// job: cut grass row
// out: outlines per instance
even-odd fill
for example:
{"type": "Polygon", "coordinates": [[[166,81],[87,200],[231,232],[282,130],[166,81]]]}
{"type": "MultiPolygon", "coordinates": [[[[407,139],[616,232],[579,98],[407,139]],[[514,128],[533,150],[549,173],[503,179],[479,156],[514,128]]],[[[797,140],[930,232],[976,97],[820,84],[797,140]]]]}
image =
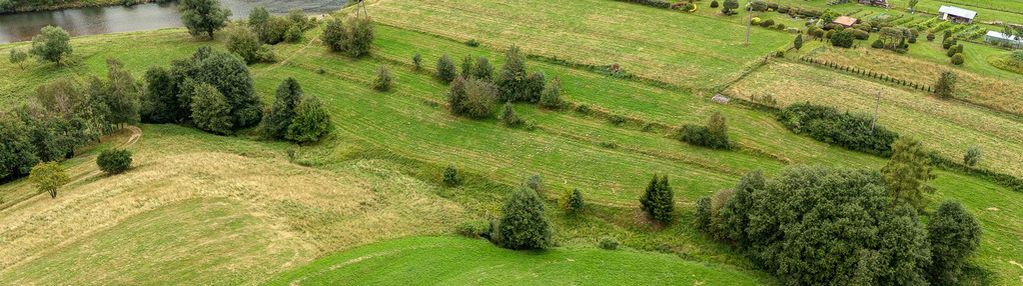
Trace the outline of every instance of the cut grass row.
{"type": "Polygon", "coordinates": [[[519,46],[529,53],[597,66],[619,64],[629,73],[691,89],[714,89],[741,75],[742,67],[788,44],[791,39],[782,32],[766,30],[754,30],[752,40],[756,45],[743,47],[745,28],[734,18],[713,18],[615,1],[598,0],[561,1],[555,5],[543,0],[508,1],[433,0],[414,1],[377,0],[370,2],[376,20],[386,24],[460,40],[476,39],[487,45],[504,48],[514,44],[519,46]]]}

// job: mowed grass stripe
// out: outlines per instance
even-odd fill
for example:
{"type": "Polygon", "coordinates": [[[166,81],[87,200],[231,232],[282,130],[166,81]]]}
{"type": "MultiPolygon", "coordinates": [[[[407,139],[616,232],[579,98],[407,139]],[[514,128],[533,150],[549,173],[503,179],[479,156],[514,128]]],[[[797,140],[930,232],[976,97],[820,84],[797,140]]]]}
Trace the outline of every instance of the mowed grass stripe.
{"type": "Polygon", "coordinates": [[[791,40],[785,33],[771,30],[755,30],[751,38],[755,45],[743,47],[745,28],[736,22],[682,13],[640,5],[604,0],[584,0],[551,2],[539,0],[513,1],[430,0],[413,2],[388,0],[378,0],[370,3],[375,19],[383,23],[463,41],[475,38],[485,44],[501,47],[519,45],[529,53],[594,65],[620,64],[627,71],[647,78],[695,89],[712,88],[740,75],[743,67],[752,61],[784,46],[791,40]]]}

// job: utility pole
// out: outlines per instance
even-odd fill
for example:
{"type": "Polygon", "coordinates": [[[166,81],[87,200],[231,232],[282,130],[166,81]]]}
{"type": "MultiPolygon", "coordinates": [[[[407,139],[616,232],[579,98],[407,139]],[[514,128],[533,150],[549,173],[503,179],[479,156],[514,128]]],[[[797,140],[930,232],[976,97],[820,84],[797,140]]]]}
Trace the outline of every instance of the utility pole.
{"type": "Polygon", "coordinates": [[[365,0],[353,0],[351,1],[356,1],[356,6],[357,4],[356,11],[356,17],[358,18],[361,14],[365,14],[366,17],[369,17],[368,12],[368,8],[366,7],[365,0]]]}
{"type": "Polygon", "coordinates": [[[754,0],[748,0],[747,3],[748,8],[747,10],[748,14],[747,25],[746,33],[745,46],[749,47],[750,41],[751,26],[752,16],[752,1],[754,0]]]}

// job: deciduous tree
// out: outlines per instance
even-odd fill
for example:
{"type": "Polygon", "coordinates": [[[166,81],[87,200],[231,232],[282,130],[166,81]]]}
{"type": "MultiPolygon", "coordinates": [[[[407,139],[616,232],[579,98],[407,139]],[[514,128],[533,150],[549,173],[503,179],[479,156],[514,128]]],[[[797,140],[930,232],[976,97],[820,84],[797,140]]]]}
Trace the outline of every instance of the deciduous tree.
{"type": "Polygon", "coordinates": [[[188,29],[190,34],[197,37],[205,34],[208,39],[213,39],[214,32],[226,26],[228,18],[232,14],[230,10],[221,7],[219,1],[215,0],[181,0],[178,4],[181,11],[181,18],[183,23],[188,29]]]}

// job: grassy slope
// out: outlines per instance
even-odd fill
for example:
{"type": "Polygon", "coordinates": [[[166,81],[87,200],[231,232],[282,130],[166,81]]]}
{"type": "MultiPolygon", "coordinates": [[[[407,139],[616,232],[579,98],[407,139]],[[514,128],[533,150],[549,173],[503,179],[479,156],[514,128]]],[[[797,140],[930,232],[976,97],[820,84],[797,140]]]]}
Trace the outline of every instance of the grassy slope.
{"type": "MultiPolygon", "coordinates": [[[[540,124],[540,130],[529,132],[505,129],[492,122],[476,122],[451,117],[433,104],[442,100],[444,87],[431,80],[428,75],[410,72],[407,66],[393,63],[407,60],[415,51],[425,54],[427,66],[441,53],[452,53],[457,59],[466,52],[495,55],[486,48],[470,49],[457,43],[396,29],[379,28],[376,58],[353,61],[325,53],[319,45],[300,50],[300,45],[277,46],[279,54],[296,57],[282,66],[253,66],[259,92],[267,99],[283,76],[295,76],[310,93],[326,101],[343,138],[352,138],[334,146],[317,146],[307,150],[318,158],[314,160],[329,168],[347,165],[343,159],[350,149],[381,149],[436,166],[452,164],[504,184],[515,184],[530,173],[541,173],[554,192],[580,186],[595,203],[593,214],[582,221],[557,220],[560,225],[559,239],[570,244],[592,244],[593,238],[609,232],[623,238],[625,244],[647,248],[661,244],[695,259],[744,265],[743,260],[734,258],[723,246],[712,243],[683,224],[658,232],[652,232],[634,211],[635,200],[651,171],[671,174],[680,204],[681,220],[688,220],[692,200],[733,183],[740,172],[757,168],[773,172],[785,165],[783,161],[764,156],[703,150],[668,140],[661,134],[613,127],[598,119],[565,113],[538,111],[530,106],[518,106],[521,115],[540,124]],[[380,65],[388,65],[398,78],[398,90],[385,94],[375,93],[368,88],[374,70],[380,65]],[[598,147],[603,140],[619,143],[617,150],[598,147]]],[[[680,122],[699,123],[712,111],[723,111],[732,121],[732,131],[743,143],[801,163],[824,163],[843,166],[878,168],[882,160],[831,147],[791,134],[778,126],[767,114],[735,107],[715,105],[700,98],[627,81],[611,80],[591,74],[536,62],[529,63],[565,80],[565,98],[642,119],[671,125],[680,122]]],[[[997,240],[986,240],[979,262],[991,264],[1001,282],[1015,277],[1007,258],[1018,256],[1020,250],[1000,247],[1016,245],[1013,236],[1020,228],[1011,215],[1019,210],[1017,194],[976,179],[940,172],[936,186],[943,192],[935,197],[963,199],[974,213],[989,207],[1001,209],[985,221],[985,228],[996,233],[997,240]],[[1006,200],[973,199],[973,193],[962,192],[964,186],[984,191],[984,197],[1004,196],[1006,200]]],[[[162,55],[186,57],[190,50],[174,48],[180,41],[189,42],[182,31],[152,32],[153,44],[131,50],[106,47],[109,37],[132,36],[143,37],[146,33],[89,37],[75,40],[79,44],[88,45],[98,51],[84,61],[87,68],[102,70],[102,53],[124,57],[129,67],[138,74],[149,64],[170,62],[162,55]]],[[[494,211],[500,203],[486,185],[475,185],[445,192],[480,212],[494,211]]],[[[4,62],[0,68],[19,73],[4,62]]],[[[213,142],[203,148],[221,148],[213,142]]],[[[438,172],[427,171],[425,176],[436,176],[438,172]]]]}
{"type": "Polygon", "coordinates": [[[741,74],[742,67],[786,45],[790,40],[782,31],[754,30],[753,41],[758,44],[749,49],[742,46],[745,30],[736,17],[704,17],[632,4],[602,0],[563,1],[554,6],[548,1],[533,0],[523,1],[492,1],[446,0],[410,1],[376,0],[370,4],[376,19],[380,22],[460,40],[477,39],[484,43],[500,47],[517,44],[530,53],[594,65],[620,64],[627,72],[689,88],[707,88],[718,87],[741,74]]]}
{"type": "MultiPolygon", "coordinates": [[[[0,284],[91,284],[99,281],[121,284],[204,284],[218,282],[230,284],[258,282],[277,272],[306,263],[319,256],[355,245],[410,235],[444,233],[465,214],[460,206],[433,194],[431,185],[401,174],[394,163],[376,160],[352,160],[339,163],[329,169],[313,169],[289,163],[284,158],[287,144],[269,144],[238,138],[215,136],[178,126],[145,126],[143,140],[133,146],[135,167],[125,174],[109,177],[99,172],[91,159],[68,162],[73,180],[54,201],[40,193],[0,210],[0,284]]],[[[29,193],[24,183],[0,186],[0,193],[29,193]]]]}
{"type": "Polygon", "coordinates": [[[757,285],[754,279],[743,272],[732,269],[712,268],[706,265],[681,260],[669,255],[625,251],[609,251],[592,248],[561,248],[540,252],[514,251],[492,247],[487,241],[452,237],[414,237],[368,245],[326,257],[287,273],[272,281],[269,285],[324,285],[343,281],[347,284],[360,285],[460,285],[471,284],[494,285],[622,285],[626,284],[699,285],[757,285]]]}

